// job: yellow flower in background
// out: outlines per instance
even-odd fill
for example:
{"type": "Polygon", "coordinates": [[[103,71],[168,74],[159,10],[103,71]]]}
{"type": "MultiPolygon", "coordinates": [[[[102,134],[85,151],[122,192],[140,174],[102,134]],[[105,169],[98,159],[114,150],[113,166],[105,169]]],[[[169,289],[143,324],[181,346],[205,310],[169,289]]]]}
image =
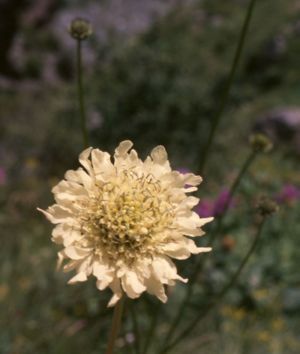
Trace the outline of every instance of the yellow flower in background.
{"type": "Polygon", "coordinates": [[[197,247],[191,238],[205,234],[200,228],[214,218],[201,218],[191,209],[198,204],[198,198],[186,194],[197,190],[196,186],[201,183],[201,177],[190,173],[183,174],[177,171],[172,171],[165,148],[161,146],[155,147],[145,161],[140,160],[130,141],[122,141],[115,151],[113,163],[109,154],[98,149],[88,148],[80,154],[79,161],[84,168],[67,171],[64,179],[52,189],[56,203],[45,211],[40,209],[55,226],[51,239],[65,248],[58,253],[60,266],[65,259],[64,271],[76,270],[76,274],[68,283],[84,282],[91,274],[97,278],[97,289],[102,290],[108,287],[114,292],[108,306],[114,306],[124,293],[131,298],[137,298],[145,291],[156,296],[163,302],[167,301],[164,285],[174,286],[176,280],[187,281],[178,275],[176,267],[171,259],[186,259],[192,254],[211,251],[209,247],[197,247]]]}
{"type": "Polygon", "coordinates": [[[8,286],[9,285],[4,284],[0,284],[0,301],[5,300],[9,293],[10,289],[8,286]]]}
{"type": "Polygon", "coordinates": [[[285,323],[283,319],[278,317],[274,319],[271,324],[274,331],[278,331],[279,332],[283,330],[285,326],[285,323]]]}
{"type": "Polygon", "coordinates": [[[27,158],[25,161],[25,164],[26,168],[31,169],[29,170],[34,170],[39,166],[39,162],[36,158],[32,157],[31,158],[27,158]]]}
{"type": "Polygon", "coordinates": [[[265,331],[259,331],[261,332],[257,333],[257,339],[262,342],[270,342],[272,338],[271,333],[269,331],[263,330],[265,331]]]}

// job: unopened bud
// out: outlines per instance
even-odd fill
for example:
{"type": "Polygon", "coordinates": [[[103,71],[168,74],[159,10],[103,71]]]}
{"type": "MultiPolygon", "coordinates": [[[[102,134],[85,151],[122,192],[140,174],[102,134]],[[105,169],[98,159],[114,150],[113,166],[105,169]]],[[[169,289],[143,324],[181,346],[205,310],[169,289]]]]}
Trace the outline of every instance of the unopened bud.
{"type": "Polygon", "coordinates": [[[249,141],[250,139],[250,143],[254,151],[266,153],[273,149],[273,144],[269,137],[268,137],[265,135],[260,133],[256,133],[258,134],[251,135],[249,141]]]}
{"type": "Polygon", "coordinates": [[[262,217],[266,217],[271,215],[279,210],[279,207],[277,203],[273,200],[265,196],[262,196],[258,201],[256,207],[258,212],[262,217]]]}
{"type": "Polygon", "coordinates": [[[223,250],[229,252],[233,250],[236,244],[236,243],[235,239],[231,236],[230,235],[226,235],[222,238],[221,243],[223,250]]]}
{"type": "Polygon", "coordinates": [[[77,18],[73,20],[72,21],[68,30],[70,34],[74,39],[79,40],[84,40],[88,38],[93,32],[90,22],[82,18],[77,18]]]}

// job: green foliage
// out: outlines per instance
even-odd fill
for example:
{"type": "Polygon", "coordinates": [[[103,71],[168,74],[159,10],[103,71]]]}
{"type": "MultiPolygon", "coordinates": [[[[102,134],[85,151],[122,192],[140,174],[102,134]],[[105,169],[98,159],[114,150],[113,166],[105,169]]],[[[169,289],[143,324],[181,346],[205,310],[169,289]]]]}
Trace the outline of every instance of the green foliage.
{"type": "MultiPolygon", "coordinates": [[[[109,55],[99,54],[99,67],[91,90],[95,96],[94,103],[103,115],[104,123],[100,130],[95,133],[95,138],[106,145],[124,138],[133,138],[141,149],[158,143],[166,145],[171,151],[176,151],[176,157],[186,160],[191,164],[195,163],[207,138],[210,121],[217,107],[230,67],[244,15],[245,7],[244,2],[232,2],[208,1],[195,7],[176,9],[165,18],[155,23],[151,29],[128,45],[115,48],[109,55]]],[[[286,80],[286,74],[281,68],[289,63],[288,70],[300,72],[295,60],[296,56],[288,49],[298,43],[297,36],[293,29],[296,24],[290,10],[279,1],[272,1],[272,8],[278,13],[276,17],[265,17],[271,1],[265,1],[257,7],[247,40],[246,49],[227,109],[230,115],[224,123],[225,136],[235,122],[241,120],[238,109],[251,101],[259,101],[271,95],[273,108],[282,91],[288,90],[288,96],[293,98],[296,105],[296,96],[286,80]],[[237,113],[231,113],[233,107],[237,113]]],[[[244,117],[248,121],[254,117],[244,117]]]]}

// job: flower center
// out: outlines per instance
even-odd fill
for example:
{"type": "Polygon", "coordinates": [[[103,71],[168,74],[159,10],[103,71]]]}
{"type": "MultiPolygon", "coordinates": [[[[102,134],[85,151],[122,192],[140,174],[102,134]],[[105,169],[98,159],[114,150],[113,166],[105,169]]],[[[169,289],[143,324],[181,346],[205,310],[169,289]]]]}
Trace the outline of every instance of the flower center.
{"type": "Polygon", "coordinates": [[[155,248],[154,246],[162,240],[162,233],[166,228],[170,228],[173,218],[172,206],[167,195],[164,191],[159,181],[152,176],[145,176],[139,177],[133,173],[127,172],[112,181],[99,186],[98,195],[92,199],[83,218],[83,226],[86,236],[93,245],[95,252],[103,253],[110,259],[114,261],[121,259],[130,265],[139,256],[146,256],[151,254],[155,248]]]}

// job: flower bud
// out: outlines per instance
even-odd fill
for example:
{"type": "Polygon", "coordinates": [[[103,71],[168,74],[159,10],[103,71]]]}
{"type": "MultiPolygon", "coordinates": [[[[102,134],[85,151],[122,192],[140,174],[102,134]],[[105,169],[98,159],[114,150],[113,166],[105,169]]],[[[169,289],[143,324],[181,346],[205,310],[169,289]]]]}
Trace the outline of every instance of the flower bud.
{"type": "Polygon", "coordinates": [[[269,216],[279,210],[279,207],[277,203],[273,200],[265,196],[264,196],[260,198],[257,203],[256,208],[260,216],[265,217],[269,216]]]}
{"type": "Polygon", "coordinates": [[[229,252],[233,250],[236,244],[236,243],[235,239],[231,236],[230,235],[226,235],[222,238],[221,243],[221,245],[224,251],[225,251],[229,252]]]}
{"type": "Polygon", "coordinates": [[[256,133],[258,134],[251,135],[249,140],[252,147],[254,151],[259,152],[266,153],[273,149],[273,144],[269,137],[268,137],[265,135],[260,133],[256,133]]]}
{"type": "Polygon", "coordinates": [[[73,20],[72,21],[68,30],[70,34],[74,39],[79,40],[84,40],[88,38],[93,32],[90,22],[82,18],[77,18],[73,20]]]}

